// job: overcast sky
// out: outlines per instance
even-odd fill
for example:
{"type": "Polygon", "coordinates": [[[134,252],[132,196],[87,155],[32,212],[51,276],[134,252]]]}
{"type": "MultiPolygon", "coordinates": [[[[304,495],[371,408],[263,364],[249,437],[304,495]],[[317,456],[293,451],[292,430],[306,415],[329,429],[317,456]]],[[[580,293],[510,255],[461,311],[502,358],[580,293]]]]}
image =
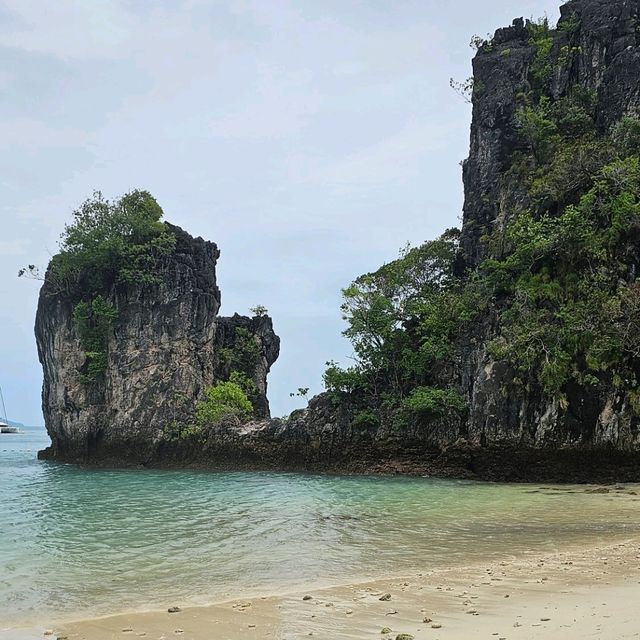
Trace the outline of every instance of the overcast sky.
{"type": "Polygon", "coordinates": [[[40,397],[41,375],[32,331],[39,283],[16,279],[18,268],[30,262],[45,266],[70,212],[96,189],[113,198],[135,187],[149,190],[163,207],[167,219],[194,234],[217,242],[222,252],[217,272],[226,316],[261,303],[269,309],[282,340],[281,355],[270,376],[270,398],[274,415],[287,413],[301,402],[288,396],[300,386],[319,392],[325,360],[348,362],[350,348],[341,336],[340,289],[358,275],[394,258],[405,243],[418,244],[459,223],[463,195],[459,163],[467,155],[470,107],[449,88],[449,77],[463,79],[470,75],[470,36],[490,32],[519,16],[558,16],[558,0],[189,0],[0,0],[0,232],[0,379],[11,418],[41,425],[40,397]]]}

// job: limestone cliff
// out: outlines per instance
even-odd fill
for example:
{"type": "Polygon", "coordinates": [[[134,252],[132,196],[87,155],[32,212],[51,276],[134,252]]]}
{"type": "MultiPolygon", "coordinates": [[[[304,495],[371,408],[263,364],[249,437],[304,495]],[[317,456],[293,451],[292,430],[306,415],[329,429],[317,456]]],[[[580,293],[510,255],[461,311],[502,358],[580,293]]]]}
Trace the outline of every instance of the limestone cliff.
{"type": "MultiPolygon", "coordinates": [[[[464,166],[465,201],[461,243],[466,264],[475,267],[487,253],[485,239],[496,225],[508,225],[510,213],[523,204],[526,195],[517,181],[509,178],[507,173],[513,161],[513,154],[523,146],[518,130],[516,114],[524,96],[532,90],[532,72],[538,53],[526,21],[519,18],[509,27],[498,29],[488,46],[481,47],[473,61],[474,81],[473,110],[469,157],[464,166]]],[[[548,54],[549,74],[542,82],[546,93],[556,100],[568,95],[576,87],[596,93],[595,116],[598,128],[603,133],[623,116],[640,114],[640,34],[638,30],[640,3],[636,0],[571,0],[560,7],[561,16],[557,29],[552,32],[552,41],[548,54]]]]}
{"type": "Polygon", "coordinates": [[[562,6],[558,28],[519,19],[480,46],[474,61],[470,155],[464,165],[465,213],[452,269],[457,283],[445,299],[453,308],[471,285],[477,305],[452,320],[444,338],[425,356],[431,336],[417,333],[423,319],[420,315],[398,321],[391,332],[412,355],[406,385],[377,364],[374,394],[355,384],[354,391],[322,394],[287,419],[267,419],[266,375],[279,350],[269,318],[217,318],[220,296],[215,281],[216,247],[176,230],[179,240],[175,253],[163,263],[162,286],[134,286],[112,291],[109,297],[120,313],[110,338],[108,366],[103,384],[88,388],[77,380],[85,359],[74,328],[69,301],[43,288],[36,327],[45,376],[43,407],[53,445],[48,455],[61,459],[131,461],[144,464],[195,465],[218,468],[262,468],[361,471],[394,471],[508,480],[640,480],[640,467],[640,191],[640,0],[571,0],[562,6]],[[239,329],[258,343],[261,356],[250,373],[259,390],[255,419],[243,423],[230,417],[182,439],[164,438],[165,425],[186,419],[190,407],[213,381],[229,376],[228,363],[219,355],[237,347],[239,329]],[[536,332],[535,318],[554,323],[552,333],[529,346],[524,367],[517,344],[536,332]],[[517,248],[535,236],[537,243],[530,265],[523,264],[517,248]],[[601,318],[589,317],[592,309],[609,315],[625,335],[609,334],[601,318]],[[541,377],[535,350],[545,353],[551,348],[545,371],[541,377]],[[548,247],[541,229],[565,231],[548,247]],[[617,136],[615,128],[625,116],[632,135],[617,136]],[[509,234],[514,227],[525,230],[515,240],[509,234]],[[406,404],[417,389],[419,403],[406,404]],[[580,307],[583,294],[592,306],[580,307]],[[613,339],[604,345],[601,334],[613,339]]]}
{"type": "Polygon", "coordinates": [[[73,318],[73,305],[69,297],[55,290],[49,274],[41,291],[36,321],[36,334],[39,356],[44,370],[43,407],[46,426],[53,443],[41,456],[65,461],[127,463],[142,464],[153,459],[172,425],[186,424],[191,420],[195,403],[203,397],[205,389],[229,375],[228,353],[233,353],[238,336],[255,342],[258,354],[246,372],[258,388],[254,412],[257,418],[268,418],[267,375],[279,352],[279,339],[275,334],[269,316],[218,318],[221,299],[215,272],[219,251],[215,243],[193,238],[178,227],[167,225],[176,238],[175,250],[161,260],[157,268],[158,281],[152,284],[132,284],[112,286],[106,297],[118,313],[108,339],[108,360],[105,372],[94,384],[83,383],[80,375],[86,365],[86,359],[73,318]]]}
{"type": "MultiPolygon", "coordinates": [[[[448,356],[437,363],[429,374],[432,384],[454,391],[467,407],[464,411],[450,411],[398,425],[382,403],[369,413],[366,401],[356,395],[325,394],[311,400],[308,409],[294,413],[289,420],[255,422],[242,426],[223,423],[210,432],[198,458],[208,465],[321,469],[404,471],[511,480],[544,479],[577,480],[640,479],[640,420],[634,379],[640,368],[637,349],[589,375],[582,355],[556,396],[543,388],[536,370],[518,371],[516,363],[491,355],[488,344],[500,334],[505,309],[513,308],[513,297],[497,292],[487,299],[472,321],[452,339],[448,356]]],[[[469,159],[464,164],[465,205],[457,267],[460,278],[471,280],[487,258],[503,258],[503,245],[496,241],[521,211],[531,212],[531,220],[552,219],[569,206],[577,205],[597,176],[599,143],[623,116],[640,117],[640,0],[571,0],[561,7],[561,21],[556,29],[518,19],[481,44],[474,60],[473,113],[469,159]],[[517,163],[533,166],[528,176],[550,175],[543,167],[538,170],[523,139],[523,110],[529,109],[539,126],[555,105],[567,110],[567,119],[583,112],[569,103],[581,96],[589,102],[587,122],[592,128],[582,146],[569,142],[541,197],[533,200],[517,163]]],[[[635,295],[624,304],[636,305],[638,290],[633,288],[640,266],[640,243],[636,221],[628,224],[611,249],[618,257],[616,278],[635,295]]],[[[639,334],[637,315],[628,321],[627,332],[639,334]]],[[[567,129],[583,125],[562,121],[567,129]]]]}

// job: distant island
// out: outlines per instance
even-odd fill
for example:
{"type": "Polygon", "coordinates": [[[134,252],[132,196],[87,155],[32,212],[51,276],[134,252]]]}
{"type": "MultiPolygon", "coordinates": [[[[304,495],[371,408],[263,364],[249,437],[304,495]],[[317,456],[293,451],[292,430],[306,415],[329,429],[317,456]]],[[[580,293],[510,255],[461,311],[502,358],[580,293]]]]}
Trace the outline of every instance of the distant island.
{"type": "Polygon", "coordinates": [[[559,24],[519,19],[487,39],[475,38],[474,77],[451,85],[473,104],[470,154],[463,167],[465,199],[462,227],[403,253],[399,259],[359,277],[344,289],[342,309],[356,360],[349,369],[330,363],[324,374],[325,392],[285,419],[270,419],[266,378],[281,345],[265,307],[255,307],[252,317],[219,318],[220,294],[216,281],[217,246],[162,221],[163,211],[149,192],[134,191],[111,203],[97,193],[78,210],[63,234],[60,253],[51,260],[41,292],[36,323],[37,344],[44,371],[43,410],[52,445],[40,457],[89,464],[319,470],[421,474],[502,480],[638,480],[640,476],[640,112],[640,50],[636,20],[625,0],[572,0],[562,6],[559,24]]]}

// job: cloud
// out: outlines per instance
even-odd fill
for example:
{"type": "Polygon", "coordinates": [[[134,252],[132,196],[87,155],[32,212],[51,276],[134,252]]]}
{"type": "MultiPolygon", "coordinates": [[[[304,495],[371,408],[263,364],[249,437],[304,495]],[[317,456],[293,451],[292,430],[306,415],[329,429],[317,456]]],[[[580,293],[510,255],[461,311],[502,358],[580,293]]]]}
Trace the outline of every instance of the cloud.
{"type": "Polygon", "coordinates": [[[121,48],[127,41],[134,27],[134,22],[130,13],[125,10],[124,4],[115,0],[97,0],[86,2],[80,0],[53,2],[43,2],[39,0],[3,0],[3,9],[13,17],[8,28],[0,29],[0,44],[25,51],[51,55],[64,59],[75,59],[113,58],[122,55],[121,48]]]}
{"type": "Polygon", "coordinates": [[[4,257],[7,256],[22,256],[26,255],[27,249],[26,244],[24,240],[16,240],[6,241],[0,240],[0,255],[4,257]]]}
{"type": "Polygon", "coordinates": [[[424,122],[409,122],[401,130],[386,138],[346,156],[300,179],[305,182],[321,184],[337,192],[346,192],[365,189],[386,189],[393,185],[398,185],[425,171],[425,160],[444,148],[451,134],[451,129],[440,124],[424,122]]]}

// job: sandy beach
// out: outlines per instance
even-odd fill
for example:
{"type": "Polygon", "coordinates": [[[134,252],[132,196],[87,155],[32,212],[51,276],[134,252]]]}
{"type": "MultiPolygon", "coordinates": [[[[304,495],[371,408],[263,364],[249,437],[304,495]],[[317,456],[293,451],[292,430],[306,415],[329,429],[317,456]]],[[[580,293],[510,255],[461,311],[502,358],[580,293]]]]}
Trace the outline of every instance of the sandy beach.
{"type": "Polygon", "coordinates": [[[181,609],[170,614],[168,610],[120,615],[81,621],[48,630],[49,637],[72,640],[123,640],[130,638],[199,640],[251,638],[289,640],[308,637],[357,639],[374,638],[452,640],[482,638],[502,640],[595,638],[616,640],[640,637],[640,537],[600,546],[521,558],[506,557],[498,562],[434,571],[424,571],[403,577],[274,596],[235,600],[204,607],[182,608],[178,602],[166,604],[181,609]]]}

